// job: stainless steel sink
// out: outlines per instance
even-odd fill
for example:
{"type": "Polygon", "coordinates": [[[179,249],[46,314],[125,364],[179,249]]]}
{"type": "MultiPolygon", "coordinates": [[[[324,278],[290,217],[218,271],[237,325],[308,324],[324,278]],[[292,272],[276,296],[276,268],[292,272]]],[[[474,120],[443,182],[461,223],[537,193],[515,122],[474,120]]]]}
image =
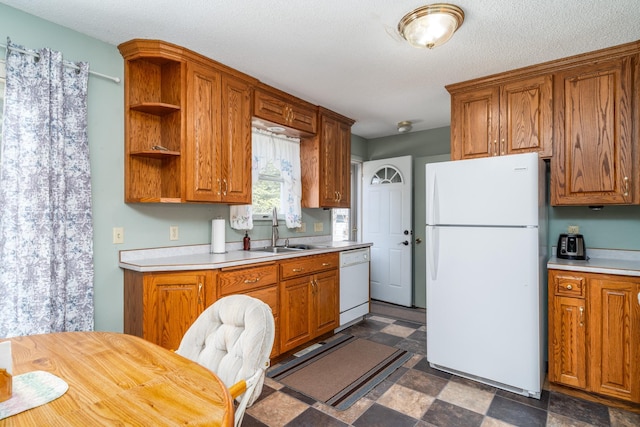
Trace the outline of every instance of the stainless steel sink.
{"type": "Polygon", "coordinates": [[[303,244],[302,244],[296,244],[288,246],[290,248],[294,248],[302,250],[319,249],[323,249],[328,247],[324,245],[303,244]]]}
{"type": "Polygon", "coordinates": [[[325,245],[301,244],[294,244],[287,246],[277,246],[275,247],[271,246],[260,248],[255,248],[250,250],[253,251],[266,252],[273,253],[279,253],[296,252],[315,249],[323,249],[329,247],[325,245]]]}
{"type": "Polygon", "coordinates": [[[273,247],[269,246],[269,247],[251,249],[251,251],[267,252],[272,253],[277,253],[298,252],[303,250],[305,249],[293,247],[273,247]]]}

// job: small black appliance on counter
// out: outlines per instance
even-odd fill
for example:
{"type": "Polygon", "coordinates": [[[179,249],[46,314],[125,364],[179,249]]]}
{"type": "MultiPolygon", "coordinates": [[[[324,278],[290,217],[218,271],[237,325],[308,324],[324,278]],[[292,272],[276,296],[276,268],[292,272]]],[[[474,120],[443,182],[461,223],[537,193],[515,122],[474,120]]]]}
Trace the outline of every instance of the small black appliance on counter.
{"type": "Polygon", "coordinates": [[[576,260],[587,260],[584,237],[580,234],[560,234],[557,246],[557,258],[576,260]]]}

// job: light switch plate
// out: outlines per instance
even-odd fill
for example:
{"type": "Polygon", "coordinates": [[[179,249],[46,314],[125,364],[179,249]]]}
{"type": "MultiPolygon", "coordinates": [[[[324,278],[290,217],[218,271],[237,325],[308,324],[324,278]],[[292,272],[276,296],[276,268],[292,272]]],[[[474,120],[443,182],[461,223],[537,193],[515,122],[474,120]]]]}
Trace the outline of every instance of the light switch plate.
{"type": "Polygon", "coordinates": [[[314,222],[314,231],[317,232],[322,232],[323,230],[323,223],[319,222],[320,223],[316,222],[315,224],[314,222]]]}
{"type": "Polygon", "coordinates": [[[114,227],[113,230],[113,244],[123,244],[124,242],[124,228],[122,227],[114,227]]]}
{"type": "Polygon", "coordinates": [[[170,240],[174,241],[179,239],[179,227],[177,226],[170,226],[170,240]]]}
{"type": "Polygon", "coordinates": [[[569,225],[568,228],[568,233],[571,234],[578,234],[579,232],[579,226],[577,225],[569,225]]]}

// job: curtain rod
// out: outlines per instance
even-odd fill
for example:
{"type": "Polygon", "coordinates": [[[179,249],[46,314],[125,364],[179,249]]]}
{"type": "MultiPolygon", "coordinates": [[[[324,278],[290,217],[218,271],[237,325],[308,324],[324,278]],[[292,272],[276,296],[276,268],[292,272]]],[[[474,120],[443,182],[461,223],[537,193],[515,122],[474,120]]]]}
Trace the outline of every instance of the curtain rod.
{"type": "MultiPolygon", "coordinates": [[[[120,83],[121,81],[120,77],[115,77],[89,70],[89,74],[90,74],[107,79],[114,81],[116,83],[120,83]]],[[[40,56],[36,53],[30,52],[19,48],[11,47],[10,49],[23,53],[37,57],[40,56]]],[[[64,61],[64,66],[74,69],[79,69],[79,67],[72,63],[68,61],[64,61]]],[[[9,49],[6,45],[0,43],[0,48],[4,48],[5,50],[9,49]]],[[[5,60],[1,62],[6,62],[5,60]]]]}
{"type": "Polygon", "coordinates": [[[269,131],[254,127],[252,127],[252,132],[253,132],[280,139],[286,140],[286,141],[298,143],[300,142],[300,138],[296,138],[287,136],[285,135],[274,133],[269,131]]]}

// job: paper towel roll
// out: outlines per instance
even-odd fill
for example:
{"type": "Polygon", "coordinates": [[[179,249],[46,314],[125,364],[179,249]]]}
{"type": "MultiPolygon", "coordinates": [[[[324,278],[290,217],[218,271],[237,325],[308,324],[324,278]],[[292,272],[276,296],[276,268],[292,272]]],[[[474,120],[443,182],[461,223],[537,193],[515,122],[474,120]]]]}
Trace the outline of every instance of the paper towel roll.
{"type": "Polygon", "coordinates": [[[225,236],[225,229],[226,227],[224,219],[221,218],[212,220],[211,253],[225,253],[225,247],[226,243],[225,236]]]}

